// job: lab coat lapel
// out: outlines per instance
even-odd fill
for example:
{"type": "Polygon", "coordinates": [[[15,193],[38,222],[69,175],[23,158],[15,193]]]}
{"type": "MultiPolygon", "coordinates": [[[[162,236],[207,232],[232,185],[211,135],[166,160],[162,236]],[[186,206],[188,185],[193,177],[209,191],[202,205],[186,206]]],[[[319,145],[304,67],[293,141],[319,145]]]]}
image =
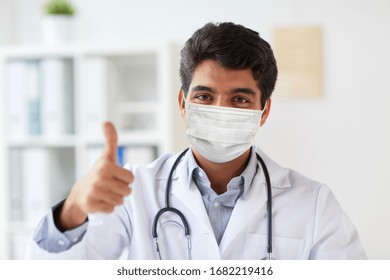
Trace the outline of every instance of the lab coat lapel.
{"type": "Polygon", "coordinates": [[[203,222],[206,228],[212,231],[212,229],[201,195],[197,187],[195,186],[193,180],[189,181],[188,171],[185,164],[181,164],[178,168],[178,175],[174,179],[173,186],[171,192],[173,196],[179,200],[186,206],[187,210],[190,210],[195,217],[203,222]]]}
{"type": "MultiPolygon", "coordinates": [[[[260,164],[258,162],[258,168],[255,177],[249,190],[245,197],[242,197],[238,199],[220,244],[221,255],[223,256],[225,252],[238,235],[245,233],[248,224],[252,223],[255,216],[264,213],[265,219],[267,214],[266,210],[267,194],[267,188],[264,173],[260,164]]],[[[289,170],[280,166],[273,161],[264,153],[258,148],[257,151],[265,163],[269,173],[272,189],[272,197],[276,197],[281,190],[292,186],[289,178],[289,170]]]]}
{"type": "Polygon", "coordinates": [[[194,259],[200,258],[203,259],[220,259],[221,256],[218,245],[215,238],[201,195],[193,180],[189,180],[187,162],[183,160],[185,162],[178,166],[176,176],[175,175],[171,192],[172,194],[172,206],[176,207],[173,202],[175,198],[180,201],[186,207],[181,210],[186,218],[190,228],[192,243],[192,250],[194,259]],[[200,251],[196,251],[198,248],[200,251]]]}
{"type": "MultiPolygon", "coordinates": [[[[185,155],[177,167],[172,177],[172,182],[170,198],[170,206],[176,208],[182,212],[189,225],[192,245],[191,254],[193,259],[220,259],[221,257],[217,241],[215,239],[213,231],[199,190],[194,184],[191,179],[188,172],[188,162],[187,155],[185,155]]],[[[165,163],[161,171],[157,174],[157,178],[160,182],[160,187],[165,190],[165,187],[168,179],[168,175],[178,155],[173,155],[165,163]]],[[[170,248],[170,250],[174,250],[174,248],[170,248]]]]}
{"type": "Polygon", "coordinates": [[[261,212],[261,208],[266,207],[267,196],[266,185],[264,177],[262,173],[258,171],[255,176],[253,183],[245,197],[240,197],[237,201],[226,229],[220,244],[220,249],[222,257],[224,252],[230,245],[234,241],[236,237],[244,232],[248,224],[252,222],[255,215],[259,215],[261,212]]]}

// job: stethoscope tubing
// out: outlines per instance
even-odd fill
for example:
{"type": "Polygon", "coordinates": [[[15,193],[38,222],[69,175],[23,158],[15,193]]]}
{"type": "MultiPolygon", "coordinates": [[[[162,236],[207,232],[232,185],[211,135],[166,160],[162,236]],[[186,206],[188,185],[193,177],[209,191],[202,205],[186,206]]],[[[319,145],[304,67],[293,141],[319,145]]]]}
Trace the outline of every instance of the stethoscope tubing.
{"type": "Polygon", "coordinates": [[[272,249],[273,251],[272,244],[272,232],[273,228],[272,221],[272,194],[271,183],[269,173],[267,168],[263,160],[257,152],[256,154],[257,158],[261,165],[263,170],[266,181],[267,189],[267,240],[267,252],[268,258],[266,259],[271,260],[272,258],[272,249]]]}

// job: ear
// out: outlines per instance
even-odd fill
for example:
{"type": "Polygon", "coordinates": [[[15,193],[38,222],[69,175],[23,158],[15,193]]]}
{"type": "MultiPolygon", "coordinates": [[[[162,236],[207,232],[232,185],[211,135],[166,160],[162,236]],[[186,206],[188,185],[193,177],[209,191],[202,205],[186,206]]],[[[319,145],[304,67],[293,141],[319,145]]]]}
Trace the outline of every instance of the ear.
{"type": "Polygon", "coordinates": [[[178,99],[179,107],[181,114],[182,118],[185,119],[185,97],[183,89],[180,89],[180,90],[178,94],[178,99]]]}
{"type": "Polygon", "coordinates": [[[272,101],[271,98],[268,98],[267,102],[266,102],[264,110],[262,116],[260,124],[260,126],[264,125],[264,124],[266,121],[269,115],[272,101]]]}

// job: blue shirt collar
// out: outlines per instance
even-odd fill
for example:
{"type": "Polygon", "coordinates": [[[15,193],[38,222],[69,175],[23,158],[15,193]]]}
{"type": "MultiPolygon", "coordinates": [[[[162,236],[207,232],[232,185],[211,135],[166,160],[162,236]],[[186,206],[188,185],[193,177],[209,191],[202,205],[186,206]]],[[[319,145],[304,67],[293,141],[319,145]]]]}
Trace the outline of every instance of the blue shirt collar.
{"type": "MultiPolygon", "coordinates": [[[[248,164],[247,166],[241,175],[231,179],[231,183],[234,180],[238,180],[239,182],[243,181],[243,184],[240,184],[240,186],[243,186],[243,192],[242,196],[245,197],[249,190],[251,186],[257,171],[258,166],[255,147],[253,145],[251,152],[248,164]]],[[[194,172],[203,172],[204,176],[208,176],[197,163],[194,157],[191,146],[187,157],[188,162],[188,166],[189,182],[193,181],[194,172]]],[[[189,184],[190,189],[193,184],[189,184]]]]}

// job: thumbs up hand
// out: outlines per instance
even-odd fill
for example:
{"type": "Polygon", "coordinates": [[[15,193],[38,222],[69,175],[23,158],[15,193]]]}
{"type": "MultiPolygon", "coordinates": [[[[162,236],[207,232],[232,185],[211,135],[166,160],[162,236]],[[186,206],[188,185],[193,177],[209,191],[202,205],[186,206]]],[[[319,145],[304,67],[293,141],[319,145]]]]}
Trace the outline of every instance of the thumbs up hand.
{"type": "Polygon", "coordinates": [[[105,148],[102,156],[98,159],[89,173],[76,182],[69,195],[58,214],[54,213],[55,223],[60,230],[68,230],[76,227],[85,222],[88,214],[95,212],[101,212],[108,213],[113,211],[115,206],[122,204],[124,197],[130,194],[131,190],[129,184],[133,182],[134,178],[132,173],[116,164],[116,157],[118,141],[117,133],[114,125],[109,122],[104,122],[103,128],[105,139],[105,148]]]}

